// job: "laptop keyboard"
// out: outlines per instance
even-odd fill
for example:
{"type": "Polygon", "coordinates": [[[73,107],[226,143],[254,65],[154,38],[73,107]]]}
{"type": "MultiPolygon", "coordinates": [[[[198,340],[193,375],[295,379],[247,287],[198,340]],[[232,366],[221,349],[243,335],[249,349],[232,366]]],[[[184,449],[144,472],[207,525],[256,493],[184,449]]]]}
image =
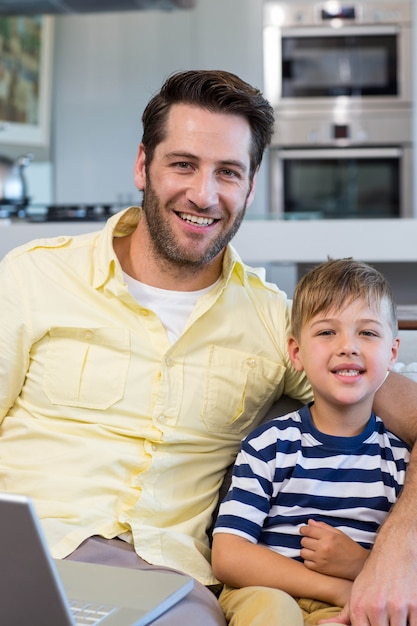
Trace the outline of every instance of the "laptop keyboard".
{"type": "Polygon", "coordinates": [[[89,602],[81,602],[73,599],[70,603],[70,607],[76,626],[92,626],[100,624],[106,617],[116,610],[116,608],[112,606],[108,606],[101,604],[96,604],[89,602]]]}

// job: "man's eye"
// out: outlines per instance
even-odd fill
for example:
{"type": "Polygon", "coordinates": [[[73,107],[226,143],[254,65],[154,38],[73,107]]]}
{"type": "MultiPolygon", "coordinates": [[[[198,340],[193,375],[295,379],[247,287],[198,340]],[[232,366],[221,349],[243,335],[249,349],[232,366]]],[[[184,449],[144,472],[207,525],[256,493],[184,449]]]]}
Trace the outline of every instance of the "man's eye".
{"type": "Polygon", "coordinates": [[[225,176],[226,177],[236,177],[238,176],[237,172],[234,171],[230,169],[223,169],[222,171],[221,169],[221,174],[225,176]]]}

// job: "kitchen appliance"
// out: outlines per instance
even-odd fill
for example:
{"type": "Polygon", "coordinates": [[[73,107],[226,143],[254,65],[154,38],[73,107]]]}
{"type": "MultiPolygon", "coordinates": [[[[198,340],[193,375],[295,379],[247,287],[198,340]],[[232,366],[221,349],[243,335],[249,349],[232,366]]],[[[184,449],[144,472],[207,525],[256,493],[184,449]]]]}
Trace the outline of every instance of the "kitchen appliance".
{"type": "Polygon", "coordinates": [[[0,206],[1,216],[16,214],[23,214],[29,202],[29,198],[27,194],[27,185],[24,173],[24,169],[28,166],[34,156],[30,152],[14,160],[4,155],[0,155],[0,206]]]}
{"type": "Polygon", "coordinates": [[[331,0],[320,2],[305,1],[285,2],[266,1],[264,11],[264,71],[265,93],[270,102],[282,110],[294,107],[308,109],[315,108],[332,110],[342,96],[346,99],[345,107],[369,110],[382,107],[410,106],[412,95],[411,58],[412,46],[412,9],[410,0],[391,2],[384,0],[364,0],[360,3],[353,0],[342,2],[331,0]]]}
{"type": "Polygon", "coordinates": [[[120,206],[112,203],[98,203],[89,204],[53,204],[44,206],[30,205],[26,212],[26,217],[29,222],[86,222],[105,221],[115,213],[125,207],[120,206]]]}
{"type": "Polygon", "coordinates": [[[304,116],[294,111],[290,115],[278,117],[278,128],[269,154],[270,166],[270,205],[272,214],[289,219],[304,218],[385,218],[412,217],[412,169],[411,116],[405,109],[396,113],[380,111],[366,114],[350,114],[340,123],[333,122],[325,116],[309,114],[304,116]]]}
{"type": "Polygon", "coordinates": [[[320,149],[291,149],[271,151],[271,165],[274,183],[272,198],[272,212],[288,219],[323,218],[331,219],[344,218],[396,218],[402,216],[411,217],[400,207],[411,207],[411,178],[408,174],[410,170],[411,148],[375,148],[320,149]],[[284,216],[280,210],[281,206],[285,207],[284,216]]]}
{"type": "Polygon", "coordinates": [[[362,3],[333,1],[319,2],[302,0],[302,2],[266,2],[264,22],[265,93],[275,107],[276,123],[270,154],[270,205],[272,214],[289,219],[320,218],[381,218],[412,217],[412,139],[411,50],[411,5],[409,1],[368,0],[362,3]]]}

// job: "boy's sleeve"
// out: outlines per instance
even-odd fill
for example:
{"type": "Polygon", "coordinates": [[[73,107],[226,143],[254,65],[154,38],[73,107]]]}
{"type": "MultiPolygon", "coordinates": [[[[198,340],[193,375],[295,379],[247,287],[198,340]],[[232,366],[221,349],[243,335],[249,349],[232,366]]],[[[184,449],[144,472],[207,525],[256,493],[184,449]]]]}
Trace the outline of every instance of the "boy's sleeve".
{"type": "Polygon", "coordinates": [[[234,466],[231,486],[225,499],[220,506],[218,518],[213,532],[223,532],[241,536],[253,543],[258,542],[263,526],[264,521],[269,512],[273,478],[270,473],[269,465],[264,461],[259,453],[251,444],[248,437],[243,442],[234,466]]]}

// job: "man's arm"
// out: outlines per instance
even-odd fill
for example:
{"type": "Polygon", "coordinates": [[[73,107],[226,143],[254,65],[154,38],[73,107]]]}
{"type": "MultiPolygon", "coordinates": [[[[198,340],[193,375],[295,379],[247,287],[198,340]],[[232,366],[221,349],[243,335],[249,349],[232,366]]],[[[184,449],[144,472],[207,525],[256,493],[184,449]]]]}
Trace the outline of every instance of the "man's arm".
{"type": "MultiPolygon", "coordinates": [[[[381,527],[374,546],[361,572],[354,582],[347,614],[353,626],[384,626],[389,623],[400,626],[417,623],[417,445],[414,445],[402,493],[387,519],[381,527]]],[[[404,376],[399,374],[391,373],[376,395],[374,410],[384,421],[388,428],[412,445],[417,440],[417,384],[404,376]]]]}
{"type": "Polygon", "coordinates": [[[7,256],[0,263],[0,293],[1,297],[0,338],[0,424],[21,391],[28,368],[31,343],[30,330],[32,326],[29,316],[30,312],[23,298],[23,289],[13,274],[7,256]]]}
{"type": "Polygon", "coordinates": [[[409,626],[417,624],[417,537],[415,501],[417,486],[417,446],[415,446],[407,473],[405,485],[402,494],[385,522],[381,527],[375,544],[361,572],[356,579],[353,585],[350,600],[339,615],[323,622],[329,622],[355,626],[384,626],[391,624],[397,626],[409,626]],[[404,497],[408,492],[412,494],[408,497],[404,497]]]}
{"type": "Polygon", "coordinates": [[[374,411],[384,422],[388,429],[392,431],[409,444],[412,445],[417,441],[417,383],[406,377],[405,375],[391,372],[383,384],[377,392],[374,401],[374,411]]]}

